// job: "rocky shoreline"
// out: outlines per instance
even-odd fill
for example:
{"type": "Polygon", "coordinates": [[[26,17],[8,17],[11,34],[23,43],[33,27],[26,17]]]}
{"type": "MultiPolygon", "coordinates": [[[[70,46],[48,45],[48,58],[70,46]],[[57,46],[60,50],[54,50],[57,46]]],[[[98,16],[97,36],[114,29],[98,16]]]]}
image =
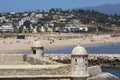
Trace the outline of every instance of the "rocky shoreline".
{"type": "MultiPolygon", "coordinates": [[[[120,55],[118,54],[89,54],[88,59],[89,66],[100,65],[101,67],[112,68],[119,68],[120,70],[120,63],[119,65],[120,61],[120,55]]],[[[69,54],[47,54],[46,53],[45,58],[50,59],[54,61],[55,61],[66,64],[70,64],[71,62],[71,58],[69,54]]]]}

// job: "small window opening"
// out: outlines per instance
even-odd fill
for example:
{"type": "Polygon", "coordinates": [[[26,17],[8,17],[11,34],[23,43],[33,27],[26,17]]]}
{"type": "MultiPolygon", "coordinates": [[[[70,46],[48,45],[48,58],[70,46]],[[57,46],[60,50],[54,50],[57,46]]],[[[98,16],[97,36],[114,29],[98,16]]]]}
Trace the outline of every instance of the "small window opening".
{"type": "Polygon", "coordinates": [[[77,59],[75,59],[75,62],[77,62],[77,59]]]}
{"type": "Polygon", "coordinates": [[[33,54],[36,54],[36,50],[33,50],[33,54]]]}

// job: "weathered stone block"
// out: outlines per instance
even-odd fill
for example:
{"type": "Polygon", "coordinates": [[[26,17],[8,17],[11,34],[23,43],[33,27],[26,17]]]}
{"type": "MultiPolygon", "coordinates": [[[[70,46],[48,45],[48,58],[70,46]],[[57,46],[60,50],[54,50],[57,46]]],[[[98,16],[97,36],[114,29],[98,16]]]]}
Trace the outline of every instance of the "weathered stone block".
{"type": "Polygon", "coordinates": [[[94,76],[102,73],[101,67],[99,66],[91,66],[93,67],[88,67],[88,70],[89,76],[94,76]]]}
{"type": "Polygon", "coordinates": [[[92,77],[90,77],[86,80],[118,80],[120,79],[115,76],[109,73],[103,73],[92,77]]]}

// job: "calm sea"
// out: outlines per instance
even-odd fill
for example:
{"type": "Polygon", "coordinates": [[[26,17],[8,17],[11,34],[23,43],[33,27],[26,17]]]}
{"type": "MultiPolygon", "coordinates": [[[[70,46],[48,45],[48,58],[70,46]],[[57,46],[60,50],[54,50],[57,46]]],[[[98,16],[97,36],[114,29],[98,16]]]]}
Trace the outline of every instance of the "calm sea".
{"type": "MultiPolygon", "coordinates": [[[[84,46],[87,50],[88,53],[91,54],[120,54],[120,43],[115,43],[113,44],[106,44],[98,45],[84,46]]],[[[49,49],[45,50],[45,54],[71,54],[72,51],[75,46],[70,46],[72,47],[59,48],[49,49]]],[[[106,68],[102,69],[103,71],[104,72],[108,72],[113,74],[119,77],[120,79],[120,69],[111,69],[106,68]]],[[[28,54],[32,52],[29,51],[27,52],[19,52],[16,54],[22,54],[20,53],[24,54],[28,54]]]]}
{"type": "MultiPolygon", "coordinates": [[[[98,45],[84,46],[89,54],[120,54],[120,43],[115,43],[113,44],[106,44],[98,45]]],[[[75,46],[70,46],[72,47],[58,48],[45,50],[45,54],[71,54],[72,51],[75,46]]]]}

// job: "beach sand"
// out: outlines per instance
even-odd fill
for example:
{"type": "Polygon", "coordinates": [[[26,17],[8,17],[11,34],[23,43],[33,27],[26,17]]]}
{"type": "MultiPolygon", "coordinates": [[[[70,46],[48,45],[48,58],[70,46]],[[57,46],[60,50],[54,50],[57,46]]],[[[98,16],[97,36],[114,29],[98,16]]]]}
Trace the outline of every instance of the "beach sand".
{"type": "MultiPolygon", "coordinates": [[[[58,39],[60,38],[54,38],[54,42],[51,44],[50,45],[50,40],[45,39],[41,40],[43,45],[45,49],[54,48],[58,48],[70,46],[77,46],[79,41],[80,45],[86,45],[101,44],[110,44],[118,42],[120,42],[120,37],[110,37],[110,34],[106,34],[104,35],[97,35],[83,36],[78,38],[74,38],[70,39],[71,38],[67,39],[69,38],[64,38],[58,39]]],[[[8,38],[4,39],[2,37],[0,40],[0,54],[13,54],[17,52],[30,51],[31,49],[32,43],[36,40],[37,40],[39,36],[35,37],[31,37],[33,36],[29,37],[28,37],[24,40],[19,40],[15,38],[8,38]]]]}

